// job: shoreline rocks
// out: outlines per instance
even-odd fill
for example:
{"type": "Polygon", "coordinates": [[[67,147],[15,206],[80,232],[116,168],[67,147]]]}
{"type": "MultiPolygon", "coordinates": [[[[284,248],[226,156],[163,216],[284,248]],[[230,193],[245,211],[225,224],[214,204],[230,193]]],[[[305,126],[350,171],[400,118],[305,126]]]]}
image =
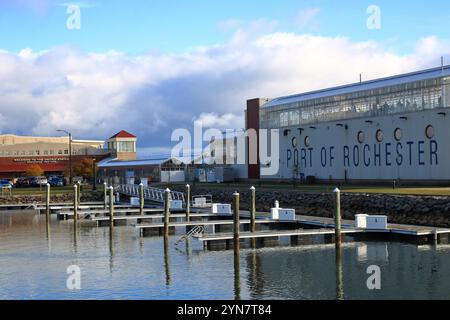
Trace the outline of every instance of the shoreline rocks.
{"type": "MultiPolygon", "coordinates": [[[[450,197],[397,195],[379,194],[347,193],[343,192],[341,196],[341,211],[344,219],[354,219],[355,214],[372,214],[388,215],[388,223],[396,223],[450,228],[450,197]]],[[[257,210],[268,212],[277,199],[281,207],[294,208],[297,214],[324,217],[333,217],[334,202],[332,193],[306,193],[301,191],[257,189],[257,210]]],[[[249,210],[249,190],[236,188],[230,189],[200,188],[192,187],[192,194],[212,194],[214,202],[232,203],[232,193],[236,191],[240,192],[240,202],[242,210],[249,210]]]]}

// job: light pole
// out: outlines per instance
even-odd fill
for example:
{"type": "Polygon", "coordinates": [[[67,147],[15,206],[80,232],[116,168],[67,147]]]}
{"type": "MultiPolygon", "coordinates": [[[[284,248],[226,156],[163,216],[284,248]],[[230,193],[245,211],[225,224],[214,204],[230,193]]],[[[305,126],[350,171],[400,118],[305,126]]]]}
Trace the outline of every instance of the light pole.
{"type": "Polygon", "coordinates": [[[70,171],[69,180],[69,184],[72,184],[73,180],[72,163],[72,137],[71,133],[65,130],[56,130],[57,132],[61,132],[66,133],[69,137],[69,163],[70,171]]]}

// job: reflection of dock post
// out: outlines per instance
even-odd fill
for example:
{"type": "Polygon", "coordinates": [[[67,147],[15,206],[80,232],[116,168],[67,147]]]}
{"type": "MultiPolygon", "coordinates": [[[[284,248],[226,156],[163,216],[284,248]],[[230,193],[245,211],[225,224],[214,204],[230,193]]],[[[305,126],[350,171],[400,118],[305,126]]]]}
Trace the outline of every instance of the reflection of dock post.
{"type": "Polygon", "coordinates": [[[255,232],[256,230],[256,226],[255,222],[256,218],[256,190],[254,186],[253,185],[250,189],[251,194],[250,213],[251,222],[250,229],[251,232],[255,232]]]}
{"type": "Polygon", "coordinates": [[[144,201],[145,203],[144,194],[144,187],[143,183],[141,183],[140,182],[139,187],[140,209],[140,215],[144,215],[144,201]]]}
{"type": "Polygon", "coordinates": [[[186,186],[186,200],[185,198],[186,206],[186,222],[190,222],[190,186],[188,183],[186,186]]]}
{"type": "Polygon", "coordinates": [[[114,189],[111,185],[109,188],[109,215],[110,229],[111,233],[112,233],[114,225],[114,189]]]}
{"type": "Polygon", "coordinates": [[[165,265],[166,281],[166,285],[169,286],[171,281],[170,266],[169,246],[169,239],[168,237],[164,237],[164,259],[165,265]]]}
{"type": "Polygon", "coordinates": [[[341,245],[341,208],[340,195],[341,191],[337,188],[333,191],[335,198],[335,209],[334,216],[335,222],[334,220],[335,226],[335,244],[336,248],[340,247],[341,245]]]}
{"type": "Polygon", "coordinates": [[[343,276],[342,255],[342,248],[340,245],[337,249],[336,247],[335,255],[336,271],[336,299],[339,300],[344,300],[344,287],[343,276]]]}
{"type": "Polygon", "coordinates": [[[235,249],[234,256],[234,286],[235,300],[240,300],[240,275],[240,260],[239,249],[237,252],[235,249]]]}
{"type": "Polygon", "coordinates": [[[103,183],[104,187],[103,201],[103,205],[105,212],[107,208],[107,183],[105,182],[103,183]]]}
{"type": "Polygon", "coordinates": [[[164,236],[165,238],[169,236],[169,228],[170,210],[170,189],[167,188],[165,191],[164,210],[164,236]]]}

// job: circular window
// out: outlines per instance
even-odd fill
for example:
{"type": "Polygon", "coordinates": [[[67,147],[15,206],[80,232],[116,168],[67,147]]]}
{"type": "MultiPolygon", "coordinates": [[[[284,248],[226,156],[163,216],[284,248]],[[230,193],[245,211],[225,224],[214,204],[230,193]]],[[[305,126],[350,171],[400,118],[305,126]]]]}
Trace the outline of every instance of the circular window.
{"type": "Polygon", "coordinates": [[[376,139],[378,142],[382,142],[383,140],[383,131],[380,129],[376,131],[376,139]]]}
{"type": "Polygon", "coordinates": [[[304,140],[304,143],[306,147],[309,147],[310,145],[310,137],[308,136],[306,136],[304,140]]]}
{"type": "Polygon", "coordinates": [[[293,137],[291,143],[292,143],[292,147],[296,148],[297,146],[297,138],[295,137],[293,137]]]}
{"type": "Polygon", "coordinates": [[[357,139],[359,143],[364,143],[365,139],[365,135],[363,131],[359,131],[357,135],[357,139]]]}
{"type": "Polygon", "coordinates": [[[402,138],[402,132],[400,128],[396,128],[394,132],[394,137],[396,141],[400,141],[402,138]]]}
{"type": "Polygon", "coordinates": [[[426,128],[425,132],[426,136],[428,139],[432,139],[433,138],[435,134],[435,130],[433,126],[432,125],[428,125],[426,128]]]}

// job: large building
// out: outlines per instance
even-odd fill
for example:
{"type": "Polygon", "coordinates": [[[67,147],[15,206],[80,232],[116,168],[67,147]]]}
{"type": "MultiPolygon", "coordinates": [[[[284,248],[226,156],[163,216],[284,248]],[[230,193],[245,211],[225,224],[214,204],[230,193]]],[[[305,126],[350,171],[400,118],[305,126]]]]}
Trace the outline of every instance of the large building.
{"type": "Polygon", "coordinates": [[[248,172],[249,179],[271,179],[288,180],[305,178],[309,176],[322,181],[340,181],[367,182],[401,180],[405,182],[436,183],[448,183],[450,179],[450,66],[416,72],[370,81],[273,99],[255,99],[247,101],[246,122],[247,129],[279,129],[279,142],[277,146],[279,153],[279,170],[275,175],[262,176],[260,164],[249,165],[248,172]]]}
{"type": "Polygon", "coordinates": [[[8,135],[0,135],[0,178],[4,178],[12,180],[19,177],[25,176],[27,170],[31,165],[35,164],[39,165],[46,175],[68,175],[70,171],[70,149],[72,152],[72,165],[86,158],[95,160],[100,162],[106,159],[119,161],[124,160],[136,160],[136,136],[122,130],[105,141],[103,140],[80,140],[72,139],[71,144],[68,137],[39,137],[8,135]]]}

